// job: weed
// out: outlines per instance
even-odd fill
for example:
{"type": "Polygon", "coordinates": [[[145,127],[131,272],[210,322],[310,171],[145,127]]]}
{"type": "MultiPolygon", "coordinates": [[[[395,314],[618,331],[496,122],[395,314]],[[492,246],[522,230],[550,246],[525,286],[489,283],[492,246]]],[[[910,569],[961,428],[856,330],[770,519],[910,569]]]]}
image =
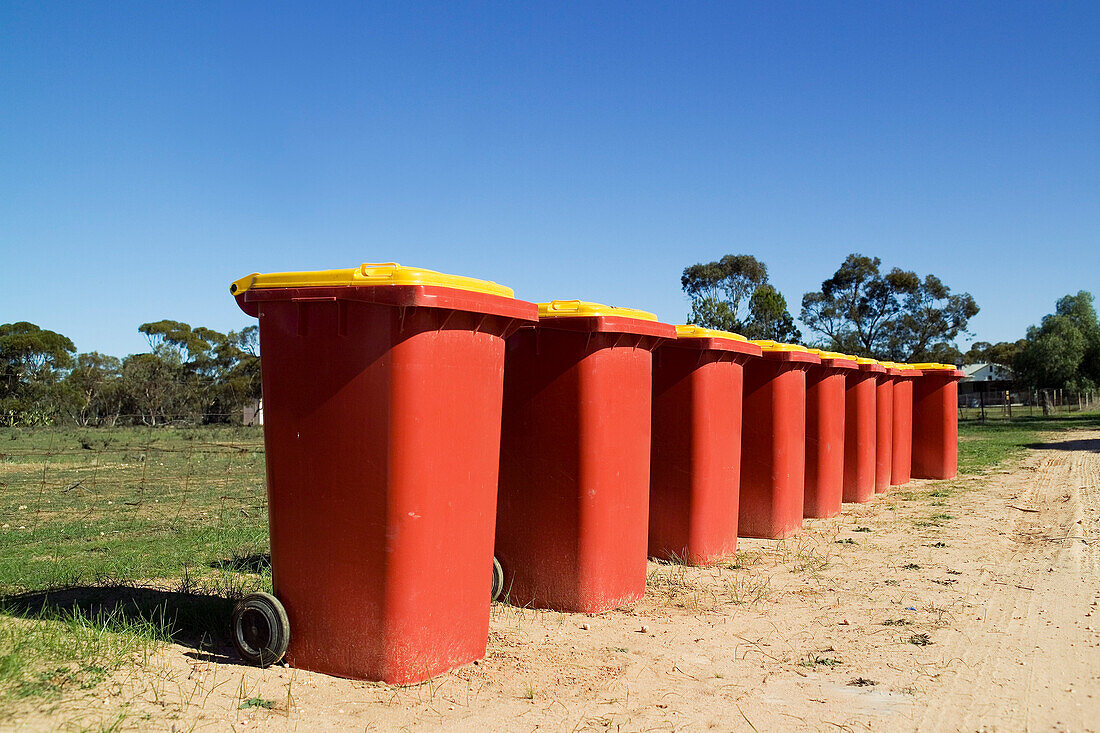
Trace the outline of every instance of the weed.
{"type": "Polygon", "coordinates": [[[918,646],[927,646],[933,643],[930,636],[926,633],[913,634],[909,639],[909,643],[918,646]]]}
{"type": "Polygon", "coordinates": [[[915,521],[915,525],[922,528],[933,527],[940,527],[945,526],[946,522],[955,518],[953,515],[946,513],[935,513],[924,519],[915,521]]]}
{"type": "Polygon", "coordinates": [[[812,575],[816,575],[827,568],[830,563],[830,557],[826,554],[822,554],[812,547],[805,549],[800,548],[795,552],[794,561],[791,566],[791,572],[806,572],[812,575]]]}
{"type": "Polygon", "coordinates": [[[758,565],[762,562],[764,555],[762,551],[738,551],[735,558],[734,562],[725,566],[726,568],[734,570],[748,568],[758,565]]]}
{"type": "Polygon", "coordinates": [[[525,688],[523,696],[524,699],[533,700],[535,697],[535,692],[533,687],[529,682],[525,688]]]}
{"type": "Polygon", "coordinates": [[[912,622],[908,620],[903,618],[897,619],[887,619],[880,623],[885,626],[907,626],[912,624],[912,622]]]}
{"type": "Polygon", "coordinates": [[[816,654],[809,654],[798,663],[803,667],[812,668],[818,666],[834,667],[843,664],[840,660],[830,657],[823,657],[816,654]]]}
{"type": "Polygon", "coordinates": [[[861,527],[857,527],[852,531],[857,532],[872,532],[871,528],[867,527],[859,526],[861,527]]]}
{"type": "Polygon", "coordinates": [[[929,545],[929,547],[939,549],[948,547],[948,545],[941,541],[929,545]]]}
{"type": "Polygon", "coordinates": [[[731,603],[738,605],[760,603],[771,595],[770,578],[766,577],[760,578],[754,578],[736,574],[733,578],[723,582],[724,593],[731,603]]]}
{"type": "Polygon", "coordinates": [[[835,544],[840,544],[857,545],[854,539],[850,538],[846,538],[841,540],[835,540],[835,544]]]}
{"type": "Polygon", "coordinates": [[[876,681],[867,678],[861,677],[857,677],[848,683],[849,686],[862,687],[866,687],[878,685],[876,681]]]}
{"type": "Polygon", "coordinates": [[[661,563],[647,574],[647,593],[664,600],[667,605],[683,608],[700,609],[717,605],[717,598],[715,593],[699,586],[694,579],[693,568],[683,565],[661,563]]]}
{"type": "Polygon", "coordinates": [[[251,697],[242,701],[239,706],[239,709],[259,708],[266,709],[273,709],[276,705],[275,701],[257,697],[251,697]]]}

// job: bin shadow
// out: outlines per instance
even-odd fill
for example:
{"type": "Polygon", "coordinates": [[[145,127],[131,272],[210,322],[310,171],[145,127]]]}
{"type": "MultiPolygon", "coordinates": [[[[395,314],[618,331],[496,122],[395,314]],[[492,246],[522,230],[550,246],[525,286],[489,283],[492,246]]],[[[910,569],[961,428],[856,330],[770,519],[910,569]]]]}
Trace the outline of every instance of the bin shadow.
{"type": "Polygon", "coordinates": [[[235,600],[220,596],[126,585],[105,586],[73,586],[0,597],[0,614],[31,620],[67,620],[75,618],[91,619],[100,627],[116,624],[123,629],[132,625],[150,624],[171,641],[191,649],[196,653],[222,663],[245,664],[237,655],[230,639],[231,616],[235,600]]]}
{"type": "Polygon", "coordinates": [[[240,573],[257,574],[263,574],[271,570],[271,558],[269,553],[246,555],[226,559],[216,560],[210,563],[210,568],[221,570],[227,570],[240,573]]]}
{"type": "Polygon", "coordinates": [[[1100,453],[1100,439],[1081,439],[1077,440],[1058,441],[1027,444],[1026,447],[1031,449],[1050,450],[1080,451],[1100,453]]]}

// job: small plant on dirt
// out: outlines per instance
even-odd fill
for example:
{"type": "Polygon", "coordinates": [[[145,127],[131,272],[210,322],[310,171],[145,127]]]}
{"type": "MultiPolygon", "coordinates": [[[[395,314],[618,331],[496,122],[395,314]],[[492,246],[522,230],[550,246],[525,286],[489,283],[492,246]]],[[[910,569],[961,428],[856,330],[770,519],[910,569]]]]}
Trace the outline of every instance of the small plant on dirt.
{"type": "Polygon", "coordinates": [[[715,608],[719,602],[717,594],[712,588],[700,584],[697,570],[681,564],[660,564],[649,571],[647,578],[647,595],[651,594],[668,606],[696,610],[707,610],[715,608]]]}
{"type": "Polygon", "coordinates": [[[252,697],[244,700],[240,704],[239,709],[261,708],[264,709],[273,709],[276,705],[275,701],[257,697],[252,697]]]}
{"type": "Polygon", "coordinates": [[[888,579],[883,581],[885,585],[892,586],[897,586],[899,585],[899,581],[892,579],[888,579]]]}
{"type": "Polygon", "coordinates": [[[770,577],[756,578],[740,576],[736,576],[723,582],[724,593],[731,603],[737,605],[758,603],[766,599],[771,595],[770,584],[770,577]]]}
{"type": "Polygon", "coordinates": [[[828,555],[824,555],[811,548],[805,550],[797,549],[791,569],[791,572],[806,572],[812,575],[816,575],[827,568],[830,562],[828,555]]]}
{"type": "Polygon", "coordinates": [[[954,492],[949,488],[940,488],[932,490],[928,495],[933,498],[946,498],[952,496],[954,492]]]}
{"type": "Polygon", "coordinates": [[[835,541],[836,544],[840,544],[857,545],[854,539],[850,538],[846,538],[844,539],[835,541]]]}
{"type": "Polygon", "coordinates": [[[759,551],[739,551],[732,562],[722,566],[728,569],[737,570],[752,567],[760,564],[763,559],[763,553],[759,551]]]}
{"type": "Polygon", "coordinates": [[[935,527],[941,527],[945,525],[947,521],[954,519],[954,516],[946,513],[935,513],[925,519],[917,520],[915,521],[915,525],[922,528],[935,527]]]}
{"type": "Polygon", "coordinates": [[[833,667],[843,664],[840,660],[830,657],[823,657],[816,654],[808,654],[804,659],[799,662],[800,667],[813,668],[819,666],[833,667]]]}
{"type": "Polygon", "coordinates": [[[902,569],[907,570],[919,570],[921,566],[917,564],[913,563],[908,563],[902,566],[902,569]]]}
{"type": "Polygon", "coordinates": [[[908,620],[903,618],[897,619],[887,619],[882,622],[881,621],[881,625],[888,626],[906,626],[911,625],[912,622],[908,620]]]}
{"type": "Polygon", "coordinates": [[[868,527],[865,527],[861,526],[856,528],[852,531],[857,532],[869,532],[873,531],[868,527]]]}
{"type": "Polygon", "coordinates": [[[534,688],[529,682],[526,686],[523,697],[524,699],[533,700],[535,696],[534,688]]]}
{"type": "Polygon", "coordinates": [[[857,677],[848,683],[849,686],[862,687],[867,687],[874,686],[878,683],[875,681],[867,678],[861,677],[857,677]]]}
{"type": "Polygon", "coordinates": [[[909,643],[918,646],[927,646],[933,643],[930,636],[926,633],[913,634],[909,639],[909,643]]]}
{"type": "Polygon", "coordinates": [[[942,542],[937,542],[930,545],[928,546],[932,548],[940,549],[948,547],[949,546],[945,543],[941,541],[942,542]]]}

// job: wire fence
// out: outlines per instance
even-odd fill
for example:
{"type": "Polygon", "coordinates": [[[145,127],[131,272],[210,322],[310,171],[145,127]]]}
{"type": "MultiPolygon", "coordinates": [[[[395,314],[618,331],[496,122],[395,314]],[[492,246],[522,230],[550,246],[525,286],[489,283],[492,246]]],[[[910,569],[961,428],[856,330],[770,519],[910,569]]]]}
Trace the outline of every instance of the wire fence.
{"type": "Polygon", "coordinates": [[[959,417],[963,420],[982,420],[994,417],[1042,416],[1100,409],[1100,392],[1093,390],[1072,391],[1061,389],[1027,389],[1023,390],[1000,390],[978,391],[959,394],[958,401],[959,417]]]}

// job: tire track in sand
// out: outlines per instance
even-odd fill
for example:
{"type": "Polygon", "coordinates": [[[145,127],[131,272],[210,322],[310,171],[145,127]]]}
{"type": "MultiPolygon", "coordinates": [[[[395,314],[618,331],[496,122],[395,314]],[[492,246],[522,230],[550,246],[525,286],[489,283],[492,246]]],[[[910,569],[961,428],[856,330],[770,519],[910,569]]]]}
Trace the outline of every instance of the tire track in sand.
{"type": "Polygon", "coordinates": [[[1003,543],[991,539],[990,548],[996,570],[977,591],[982,600],[981,613],[968,614],[954,630],[942,636],[943,689],[931,692],[931,700],[916,730],[1021,730],[1044,729],[1094,730],[1100,717],[1100,638],[1095,603],[1100,592],[1100,542],[1096,542],[1100,521],[1100,440],[1094,432],[1072,435],[1081,439],[1049,443],[1051,447],[1035,449],[1020,469],[983,493],[989,511],[999,515],[1007,531],[1003,543]]]}

